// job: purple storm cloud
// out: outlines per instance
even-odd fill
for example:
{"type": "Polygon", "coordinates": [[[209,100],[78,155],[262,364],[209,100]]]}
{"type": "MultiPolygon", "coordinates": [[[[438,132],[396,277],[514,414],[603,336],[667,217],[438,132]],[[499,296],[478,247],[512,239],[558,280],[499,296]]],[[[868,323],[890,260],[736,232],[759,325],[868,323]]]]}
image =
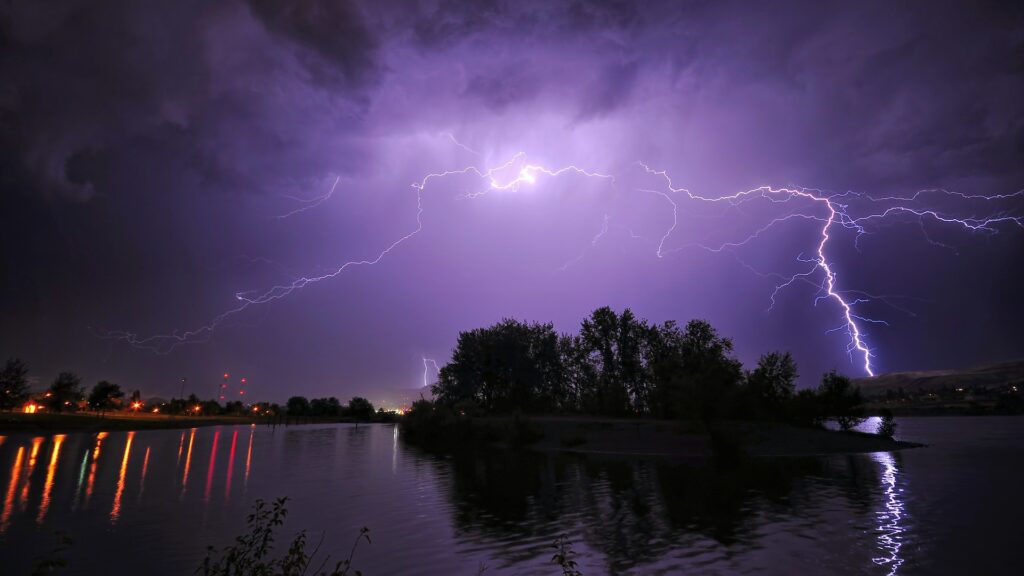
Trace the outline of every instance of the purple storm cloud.
{"type": "Polygon", "coordinates": [[[254,2],[19,4],[0,9],[0,148],[2,152],[0,354],[23,356],[46,380],[63,368],[164,394],[176,393],[180,376],[215,386],[224,370],[250,375],[252,395],[272,398],[423,385],[447,356],[458,332],[507,317],[552,321],[565,332],[597,306],[629,307],[649,320],[704,318],[735,340],[738,354],[748,364],[769,349],[791,349],[808,384],[831,367],[854,375],[895,370],[968,366],[1020,356],[1024,241],[1024,13],[1017,7],[971,3],[879,5],[563,2],[372,3],[254,2]]]}

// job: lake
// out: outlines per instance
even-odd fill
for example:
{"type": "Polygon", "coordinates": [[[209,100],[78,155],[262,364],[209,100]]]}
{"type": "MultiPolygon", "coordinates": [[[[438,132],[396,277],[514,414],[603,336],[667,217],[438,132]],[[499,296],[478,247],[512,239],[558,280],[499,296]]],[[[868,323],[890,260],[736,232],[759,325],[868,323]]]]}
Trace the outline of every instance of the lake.
{"type": "Polygon", "coordinates": [[[434,456],[404,444],[393,425],[314,425],[270,428],[249,426],[57,435],[8,434],[0,437],[0,574],[28,574],[34,558],[53,547],[58,529],[73,538],[66,574],[192,575],[210,545],[223,546],[241,532],[255,498],[291,497],[281,547],[295,529],[308,528],[314,545],[324,533],[323,549],[344,557],[362,526],[370,527],[371,544],[361,543],[353,564],[369,576],[415,574],[484,574],[561,574],[550,562],[553,541],[563,533],[572,541],[583,574],[1020,574],[1024,568],[1020,553],[1021,483],[1024,479],[1024,417],[923,417],[898,419],[898,439],[927,443],[930,447],[899,452],[753,461],[726,468],[638,458],[531,453],[434,456]]]}

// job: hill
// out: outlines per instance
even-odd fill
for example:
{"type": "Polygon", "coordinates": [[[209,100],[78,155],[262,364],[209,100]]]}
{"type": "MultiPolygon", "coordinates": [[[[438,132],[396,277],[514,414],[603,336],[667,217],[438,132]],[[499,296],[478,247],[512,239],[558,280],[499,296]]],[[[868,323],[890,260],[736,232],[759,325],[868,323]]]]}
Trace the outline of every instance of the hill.
{"type": "Polygon", "coordinates": [[[878,396],[901,388],[906,392],[928,392],[947,389],[952,390],[960,389],[967,390],[1006,389],[1016,386],[1024,389],[1024,360],[1016,360],[973,369],[955,370],[895,372],[868,378],[859,379],[855,381],[866,396],[878,396]]]}

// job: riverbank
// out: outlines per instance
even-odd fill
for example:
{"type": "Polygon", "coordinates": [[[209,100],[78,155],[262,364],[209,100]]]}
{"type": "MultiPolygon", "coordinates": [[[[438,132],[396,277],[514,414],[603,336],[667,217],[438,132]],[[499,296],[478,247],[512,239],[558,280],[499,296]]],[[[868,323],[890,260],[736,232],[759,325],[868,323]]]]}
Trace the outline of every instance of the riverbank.
{"type": "Polygon", "coordinates": [[[780,423],[752,422],[733,422],[726,425],[738,439],[745,454],[754,457],[799,456],[880,452],[888,452],[905,449],[923,447],[923,444],[901,441],[875,434],[860,432],[797,427],[780,423]]]}
{"type": "MultiPolygon", "coordinates": [[[[460,420],[455,426],[457,433],[440,435],[454,437],[457,444],[476,442],[501,446],[514,444],[540,451],[556,451],[592,455],[658,457],[692,461],[705,461],[724,451],[754,457],[792,456],[850,453],[885,452],[923,446],[909,442],[903,442],[873,434],[798,427],[781,423],[749,421],[730,421],[718,423],[711,434],[695,422],[670,420],[624,419],[578,416],[534,416],[530,417],[490,417],[460,420]]],[[[443,442],[432,447],[444,449],[443,442]]]]}
{"type": "Polygon", "coordinates": [[[29,414],[14,412],[0,414],[0,433],[25,431],[30,432],[61,433],[83,431],[139,430],[186,428],[220,425],[246,425],[258,422],[254,418],[237,416],[185,416],[154,414],[106,413],[101,416],[94,413],[74,413],[70,414],[48,413],[29,414]]]}
{"type": "MultiPolygon", "coordinates": [[[[140,430],[189,428],[208,426],[229,425],[250,425],[285,426],[313,424],[363,423],[366,421],[347,418],[331,418],[281,415],[274,416],[182,415],[124,412],[108,412],[101,415],[91,412],[61,413],[44,413],[0,412],[0,433],[23,431],[46,433],[61,433],[79,431],[140,430]]],[[[394,416],[389,414],[370,422],[394,422],[394,416]]]]}

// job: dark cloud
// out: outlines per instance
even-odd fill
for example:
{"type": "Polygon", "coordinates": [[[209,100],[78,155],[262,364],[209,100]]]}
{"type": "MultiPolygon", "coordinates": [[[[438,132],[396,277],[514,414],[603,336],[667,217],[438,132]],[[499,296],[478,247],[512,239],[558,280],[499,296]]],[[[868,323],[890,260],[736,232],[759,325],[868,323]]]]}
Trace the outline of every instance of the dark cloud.
{"type": "Polygon", "coordinates": [[[377,51],[379,42],[368,28],[361,9],[354,1],[304,0],[292,2],[278,2],[271,0],[249,0],[250,6],[267,28],[293,41],[326,61],[322,64],[307,60],[307,64],[318,77],[330,77],[339,73],[352,84],[359,84],[372,81],[378,73],[377,51]]]}
{"type": "Polygon", "coordinates": [[[540,91],[539,85],[533,82],[532,74],[527,63],[522,62],[488,71],[470,78],[467,83],[465,90],[466,95],[481,100],[487,107],[496,112],[500,112],[514,104],[524,103],[536,97],[540,91]]]}
{"type": "Polygon", "coordinates": [[[416,38],[421,45],[430,46],[451,45],[474,35],[487,35],[497,28],[508,27],[508,21],[513,18],[506,3],[499,0],[484,0],[477,2],[443,2],[431,7],[425,7],[421,9],[413,29],[416,38]]]}
{"type": "Polygon", "coordinates": [[[635,61],[626,63],[609,65],[602,71],[598,78],[589,84],[583,94],[579,111],[576,120],[586,120],[604,115],[627,103],[636,83],[640,67],[635,61]]]}
{"type": "MultiPolygon", "coordinates": [[[[613,193],[574,178],[549,183],[551,194],[495,195],[486,202],[455,201],[479,183],[450,178],[424,195],[424,233],[383,261],[233,319],[204,344],[158,358],[97,337],[90,330],[126,328],[149,334],[195,328],[236,302],[235,292],[260,289],[372,255],[416,226],[411,183],[431,171],[502,159],[521,149],[540,161],[628,172],[638,158],[676,174],[676,183],[711,195],[769,183],[890,194],[937,186],[990,195],[1024,188],[1024,12],[1014,3],[598,2],[222,2],[4,2],[0,10],[0,354],[24,355],[44,374],[72,366],[95,376],[176,381],[177,371],[221,373],[225,364],[249,362],[270,380],[319,389],[419,377],[419,355],[444,356],[457,330],[508,314],[555,321],[565,329],[591,305],[631,305],[654,320],[706,315],[732,334],[747,357],[768,346],[793,348],[811,376],[831,366],[849,367],[841,344],[817,336],[835,319],[799,290],[779,305],[784,315],[764,315],[765,285],[727,257],[703,259],[683,251],[659,260],[617,228],[592,247],[604,215],[631,196],[628,176],[613,193]],[[330,200],[293,218],[277,218],[332,189],[330,200]],[[588,255],[567,271],[550,274],[581,251],[588,255]],[[477,154],[455,146],[444,134],[450,132],[477,154]]],[[[863,240],[863,249],[836,252],[845,280],[865,289],[918,296],[936,304],[924,320],[894,319],[890,328],[872,330],[887,368],[965,365],[1023,353],[1013,337],[1024,307],[999,286],[1019,285],[1020,237],[1005,233],[992,238],[924,228],[969,257],[926,243],[920,226],[896,227],[863,240]],[[955,346],[967,317],[987,330],[970,343],[955,346]],[[964,278],[959,288],[937,279],[964,278]]],[[[796,230],[765,251],[773,266],[793,266],[803,238],[796,230]]],[[[680,241],[733,234],[734,226],[693,219],[680,226],[680,241]]],[[[662,205],[648,197],[632,206],[655,238],[669,220],[662,205]]]]}

